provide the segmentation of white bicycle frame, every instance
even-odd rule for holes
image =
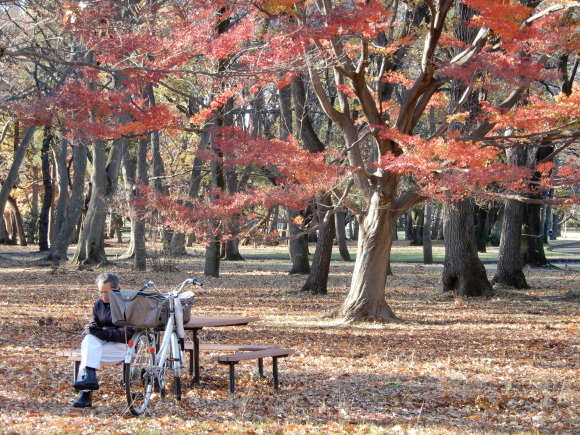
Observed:
[[[195,280],[190,279],[183,282],[177,291],[171,291],[166,294],[169,299],[169,307],[167,324],[163,333],[163,338],[159,349],[151,348],[151,352],[155,354],[155,365],[151,374],[159,380],[161,379],[161,371],[165,369],[165,364],[167,360],[167,355],[170,348],[171,353],[174,357],[179,355],[179,368],[175,367],[174,370],[180,371],[174,375],[181,376],[181,366],[184,364],[183,357],[177,338],[177,333],[174,334],[175,320],[175,301],[179,294],[186,284],[193,284],[198,285]],[[134,350],[134,346],[129,346],[125,358],[125,363],[131,363]],[[149,287],[154,287],[158,294],[162,294],[155,285],[153,281],[149,281],[141,290],[144,290]],[[154,345],[157,343],[151,343]]]

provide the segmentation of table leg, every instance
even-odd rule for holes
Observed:
[[[194,373],[193,384],[200,384],[200,375],[199,352],[199,345],[198,330],[193,328],[193,355]]]

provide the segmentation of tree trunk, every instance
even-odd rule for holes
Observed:
[[[500,243],[497,270],[492,282],[520,289],[529,288],[523,270],[523,264],[521,253],[522,224],[524,209],[524,204],[518,201],[508,200],[502,208],[502,216],[503,224],[501,227]],[[506,154],[508,163],[514,165],[521,166],[526,164],[527,156],[527,151],[519,148],[513,148],[507,150]]]
[[[205,253],[204,276],[219,278],[220,249],[220,244],[219,240],[214,240],[209,243],[206,247]]]
[[[410,210],[405,213],[405,240],[412,241],[413,239],[413,220],[411,215],[411,211]]]
[[[559,215],[554,213],[552,217],[553,221],[552,227],[550,233],[550,240],[556,240],[558,236],[559,238],[561,235],[561,230],[560,219]]]
[[[123,180],[126,198],[129,203],[132,197],[132,186],[134,185],[136,176],[136,161],[134,161],[134,157],[130,154],[129,149],[125,149],[122,159],[123,176]],[[130,234],[129,243],[127,249],[119,258],[124,259],[133,258],[135,251],[135,220],[132,216],[130,220]]]
[[[496,218],[491,230],[490,234],[490,238],[492,246],[499,246],[500,242],[502,229],[503,225],[505,210],[505,206],[503,203],[499,208]]]
[[[115,234],[117,241],[117,243],[123,243],[122,234],[123,219],[121,215],[117,213],[113,213],[115,225],[114,226],[115,230]]]
[[[289,254],[292,264],[289,274],[309,274],[310,270],[308,246],[308,242],[306,237],[300,236],[301,237],[291,238],[288,245],[289,249]],[[291,237],[300,234],[300,229],[292,222],[299,214],[292,210],[288,210],[287,213],[289,217],[288,232]]]
[[[239,251],[239,240],[236,236],[235,238],[226,240],[223,244],[224,251],[223,260],[228,261],[243,261],[244,259]]]
[[[353,241],[358,241],[359,231],[359,223],[358,219],[354,216],[353,215],[350,221],[352,226],[351,229],[351,234],[350,239]]]
[[[135,210],[135,231],[134,235],[135,251],[133,266],[134,270],[144,271],[147,269],[146,264],[147,255],[146,246],[146,236],[145,232],[146,228],[142,207],[136,205]],[[151,135],[146,138],[141,138],[138,140],[137,163],[136,184],[134,187],[134,194],[139,198],[142,194],[138,192],[139,187],[145,187],[148,185],[147,164],[147,153]]]
[[[9,211],[10,226],[11,230],[10,231],[12,243],[14,245],[18,244],[18,225],[16,215],[12,210],[10,213]]]
[[[55,243],[58,234],[65,220],[65,215],[69,198],[69,176],[67,163],[68,151],[68,140],[64,136],[61,140],[61,147],[58,155],[59,187],[59,196],[56,211],[55,222],[53,230],[54,232],[54,236],[51,241],[51,245]]]
[[[523,261],[520,253],[522,229],[522,221],[524,209],[524,204],[518,201],[512,200],[508,200],[505,205],[504,218],[500,242],[498,262],[496,273],[492,281],[493,284],[500,284],[520,289],[529,288],[523,270]]]
[[[104,247],[104,235],[106,219],[109,209],[109,205],[117,190],[119,172],[121,163],[127,146],[128,139],[123,137],[113,140],[107,157],[106,145],[103,140],[94,140],[92,150],[92,190],[88,209],[80,235],[73,261],[83,264],[107,264],[108,262]],[[115,75],[115,89],[120,91],[124,88],[122,75]],[[118,123],[125,123],[129,120],[126,113],[118,116]],[[90,89],[96,90],[96,83],[92,82],[88,84]],[[91,113],[91,121],[99,114]],[[88,56],[89,61],[92,61],[92,51]]]
[[[38,170],[37,166],[32,166],[32,177],[35,181],[32,185],[32,190],[31,207],[30,212],[28,216],[28,221],[26,227],[27,237],[27,241],[29,245],[34,244],[37,239],[36,237],[38,225],[39,203],[39,187],[37,182],[38,178]]]
[[[342,318],[347,322],[379,319],[385,321],[398,322],[402,321],[394,313],[385,300],[385,288],[387,281],[387,267],[390,257],[393,235],[392,229],[398,216],[387,207],[388,201],[384,201],[379,186],[371,196],[366,214],[359,222],[359,230],[358,251],[349,293],[342,305],[333,314]]]
[[[431,225],[432,213],[432,201],[427,199],[425,206],[424,218],[423,233],[423,246],[424,264],[433,264],[432,243]]]
[[[27,246],[26,234],[25,233],[22,216],[18,207],[17,203],[15,199],[9,196],[8,201],[11,207],[14,218],[14,223],[17,236],[20,246]]]
[[[86,215],[73,261],[82,264],[107,264],[108,262],[104,247],[104,236],[106,217],[108,213],[108,202],[106,160],[106,146],[103,140],[98,140],[93,143],[92,160],[93,167],[92,176],[92,192],[87,213]]]
[[[475,234],[477,251],[482,253],[486,253],[487,241],[487,221],[488,213],[486,209],[482,207],[476,206],[477,213],[476,215],[475,230],[474,228]]]
[[[435,219],[434,229],[432,238],[435,240],[444,240],[443,221],[444,223],[444,208],[442,204],[438,205],[436,214]]]
[[[542,206],[538,204],[524,204],[524,221],[522,243],[522,255],[524,263],[535,267],[547,266],[548,262],[545,255],[542,237],[542,227],[540,215]]]
[[[469,237],[469,227],[472,223],[472,205],[470,200],[464,200],[447,206],[447,219],[444,226],[445,250],[445,260],[442,280],[443,284],[443,291],[454,291],[457,296],[479,296],[492,294],[492,287],[487,277],[485,268],[479,259]]]
[[[414,246],[418,246],[422,245],[423,241],[423,231],[424,213],[421,206],[415,206],[409,211],[411,224],[410,245]]]
[[[84,196],[85,176],[87,164],[87,147],[85,141],[81,140],[73,149],[73,162],[74,168],[70,199],[67,205],[65,216],[59,230],[56,234],[55,240],[48,256],[48,260],[55,261],[66,260],[68,249],[72,241],[72,237],[76,226],[80,220],[84,206]]]
[[[232,220],[233,222],[231,229],[230,227],[231,234],[231,238],[223,242],[224,253],[223,260],[226,261],[242,261],[244,260],[239,251],[239,238],[238,240],[239,229],[238,224],[239,214],[235,214]],[[235,195],[238,191],[238,175],[235,169],[225,169],[225,188],[228,195]]]
[[[35,127],[29,127],[26,131],[22,139],[18,148],[14,154],[14,158],[8,174],[2,185],[0,192],[0,217],[3,215],[9,196],[18,176],[19,170],[29,145],[31,143],[35,129]],[[10,243],[10,239],[6,233],[4,225],[0,225],[0,244],[5,243]]]
[[[185,245],[186,243],[186,235],[182,233],[177,233],[173,232],[170,243],[169,248],[170,255],[177,256],[186,255],[187,253]]]
[[[320,200],[318,218],[323,225],[319,232],[315,252],[313,256],[312,264],[308,279],[300,291],[307,291],[316,294],[327,294],[328,277],[333,245],[333,241],[335,233],[335,222],[333,217],[327,220],[325,219],[329,210],[332,206],[330,198],[328,195]]]
[[[342,261],[350,262],[351,260],[350,255],[348,249],[346,238],[346,231],[345,222],[346,212],[337,212],[335,215],[336,239],[339,250],[340,257]]]
[[[39,217],[38,227],[39,229],[39,249],[41,253],[49,250],[49,232],[50,210],[52,205],[53,195],[53,186],[51,174],[50,155],[50,144],[53,138],[53,136],[50,131],[50,127],[46,126],[44,132],[44,136],[41,149],[41,155],[43,183],[44,191],[43,199]]]
[[[543,238],[544,244],[548,244],[551,239],[552,234],[553,220],[553,210],[551,205],[545,205],[544,208],[544,217]],[[553,187],[549,192],[549,198],[553,198],[555,195],[555,191]]]

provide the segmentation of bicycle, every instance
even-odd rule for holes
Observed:
[[[158,295],[168,302],[167,307],[167,319],[161,341],[160,331],[156,327],[139,329],[128,342],[128,349],[123,368],[123,379],[125,384],[128,407],[131,413],[138,416],[146,411],[154,391],[158,391],[163,399],[166,393],[166,372],[171,372],[173,376],[173,391],[177,400],[181,400],[181,369],[184,363],[183,332],[183,318],[179,319],[181,304],[174,303],[185,286],[186,285],[193,285],[200,288],[204,285],[195,279],[187,279],[179,285],[172,291],[165,293],[160,292],[152,280],[141,288],[140,293],[153,286]],[[192,299],[194,293],[190,292]]]

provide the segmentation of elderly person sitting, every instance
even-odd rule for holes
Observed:
[[[72,407],[92,407],[92,391],[99,388],[96,372],[102,364],[114,364],[124,361],[127,348],[127,341],[132,337],[134,330],[129,328],[115,327],[112,321],[110,305],[109,292],[113,290],[119,289],[119,279],[117,275],[110,273],[101,273],[96,280],[96,285],[99,291],[100,297],[94,304],[91,321],[85,331],[86,334],[81,345],[81,361],[77,381],[73,384],[74,388],[81,391],[79,398],[73,403]]]

